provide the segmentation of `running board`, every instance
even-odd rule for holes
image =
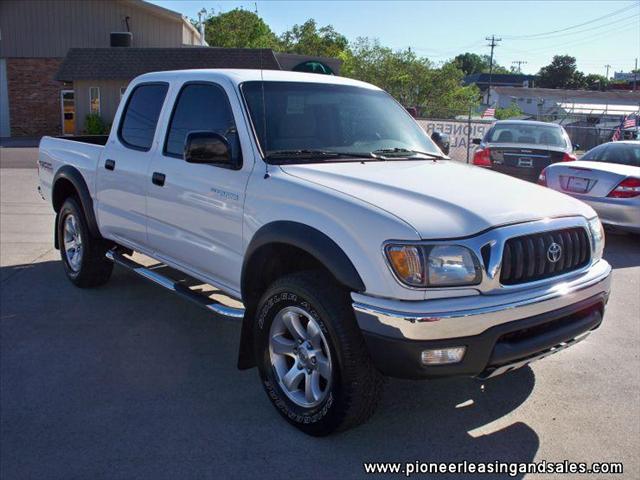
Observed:
[[[106,257],[116,264],[128,269],[141,276],[188,300],[193,302],[200,306],[221,316],[236,320],[244,318],[244,308],[236,308],[225,305],[206,296],[193,291],[187,287],[171,279],[137,263],[121,254],[116,250],[110,250],[106,252]]]

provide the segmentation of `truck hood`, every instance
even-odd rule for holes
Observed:
[[[564,194],[496,172],[454,161],[395,161],[380,162],[353,162],[282,166],[283,171],[293,176],[336,190],[383,209],[402,219],[413,227],[422,239],[456,238],[472,235],[496,226],[553,217],[581,215],[590,218],[596,213],[587,205]]]

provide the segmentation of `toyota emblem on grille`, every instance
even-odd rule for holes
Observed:
[[[562,255],[562,248],[559,244],[554,242],[548,248],[547,252],[547,256],[548,260],[552,263],[555,263],[559,261]]]

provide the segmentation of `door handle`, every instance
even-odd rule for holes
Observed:
[[[152,183],[159,186],[164,186],[166,176],[162,173],[157,172],[153,172],[152,177]]]
[[[113,171],[115,168],[115,161],[111,159],[107,159],[105,162],[104,167],[105,169]]]

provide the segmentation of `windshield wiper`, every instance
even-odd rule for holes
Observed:
[[[399,148],[394,148],[380,149],[370,152],[372,156],[385,159],[388,158],[408,158],[413,157],[419,155],[423,155],[433,159],[446,159],[448,158],[434,153],[414,150],[403,148]]]
[[[309,160],[310,161],[328,159],[353,158],[362,159],[369,159],[376,158],[373,154],[369,153],[338,152],[336,151],[316,149],[299,149],[297,150],[282,150],[272,151],[267,154],[265,158],[267,160],[274,160],[278,163],[292,162]]]

